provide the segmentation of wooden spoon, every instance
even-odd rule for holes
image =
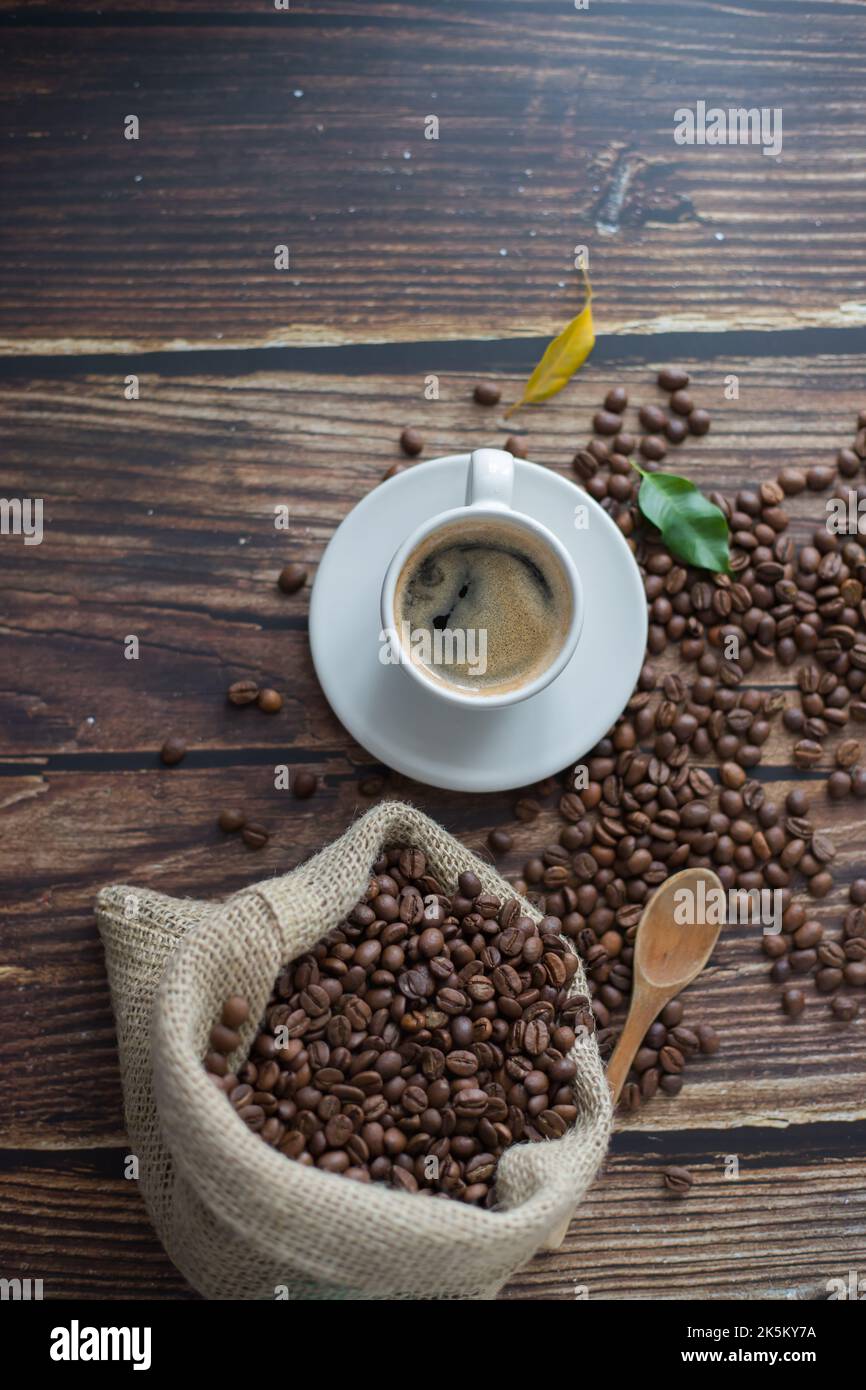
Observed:
[[[726,912],[717,910],[721,901],[712,890],[725,893],[717,874],[705,868],[694,868],[681,871],[664,881],[649,900],[641,919],[635,941],[632,996],[627,1020],[607,1069],[607,1078],[615,1105],[627,1074],[647,1030],[667,1003],[701,973],[715,946]],[[696,921],[681,925],[675,919],[675,895],[684,890],[694,893]],[[702,911],[700,895],[706,892]]]
[[[615,1106],[632,1062],[649,1027],[667,1003],[692,981],[702,970],[714,949],[725,915],[724,911],[702,912],[700,892],[724,891],[717,875],[708,869],[694,868],[676,873],[661,884],[645,907],[635,939],[632,998],[625,1026],[607,1069],[607,1077]],[[695,922],[681,925],[675,919],[675,894],[684,889],[695,895]],[[570,1223],[570,1217],[544,1243],[547,1250],[561,1247]],[[717,907],[721,899],[703,899],[706,907]],[[705,915],[720,919],[709,923],[701,919]]]

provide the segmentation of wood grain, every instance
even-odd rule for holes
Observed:
[[[579,12],[554,0],[533,4],[531,23],[518,0],[450,0],[436,5],[328,2],[281,13],[219,8],[168,6],[124,16],[119,5],[68,18],[64,10],[16,6],[4,12],[5,81],[0,106],[7,135],[0,149],[5,254],[0,269],[0,352],[37,353],[499,337],[551,334],[575,313],[574,247],[589,246],[601,328],[613,332],[863,325],[865,220],[861,192],[866,123],[860,99],[865,38],[857,6],[758,0],[746,7],[621,0]],[[674,111],[701,98],[710,105],[782,108],[784,144],[778,160],[755,147],[682,147],[673,141]],[[276,245],[290,247],[290,269],[274,270]],[[141,120],[138,141],[123,138],[127,113]],[[440,120],[439,140],[425,140],[425,118]]]
[[[4,607],[0,785],[6,885],[14,902],[1,967],[0,1142],[7,1147],[116,1145],[123,1131],[111,1015],[91,906],[98,886],[119,880],[212,899],[299,863],[370,804],[357,783],[373,761],[346,734],[322,700],[307,652],[306,593],[288,598],[275,589],[274,576],[289,557],[314,566],[336,524],[398,455],[395,440],[407,421],[423,429],[427,456],[504,440],[505,421],[470,401],[474,375],[443,370],[438,401],[423,400],[424,373],[235,372],[232,376],[142,373],[140,401],[124,401],[121,380],[67,367],[34,380],[13,371],[0,381],[10,490],[45,495],[46,540],[33,548],[9,538],[0,552]],[[789,1124],[808,1118],[853,1118],[864,1115],[864,1021],[842,1029],[817,995],[796,1026],[784,1018],[752,928],[737,928],[690,993],[697,1015],[724,1027],[727,1041],[719,1056],[692,1064],[681,1101],[658,1100],[622,1125],[663,1129]],[[710,436],[675,453],[676,465],[708,488],[753,484],[787,463],[828,461],[850,437],[861,393],[859,359],[743,358],[734,353],[685,360],[715,418]],[[567,392],[512,421],[538,462],[564,472],[611,380],[622,380],[631,394],[630,424],[640,402],[656,399],[657,344],[642,357],[610,366],[591,362]],[[863,865],[866,837],[859,803],[828,803],[821,771],[796,777],[813,795],[816,821],[830,827],[840,847],[836,893],[816,909],[832,928]],[[513,794],[465,798],[390,778],[384,794],[407,796],[480,850],[493,824],[513,824]],[[215,817],[220,804],[240,804],[274,832],[267,850],[255,856],[217,831]],[[284,690],[287,702],[277,718],[227,705],[227,684],[246,675]],[[526,857],[559,834],[554,798],[538,824],[516,828],[515,849],[501,866],[515,876]],[[789,737],[776,725],[759,772],[776,800],[792,786]],[[316,770],[323,784],[311,805],[274,789],[274,766]],[[181,768],[161,768],[156,752],[169,732],[186,738],[191,749]],[[799,536],[821,517],[823,498],[807,493],[790,504]],[[28,1085],[33,1045],[50,1038],[54,1070],[35,1087]],[[754,672],[756,683],[790,685],[792,673],[769,667]],[[289,536],[273,528],[273,507],[284,502],[292,510]],[[731,371],[741,380],[740,400],[724,401],[721,384]],[[141,660],[123,660],[123,637],[140,636]],[[516,395],[521,373],[505,374],[506,398]]]
[[[613,0],[580,13],[554,0],[468,0],[293,3],[288,15],[241,0],[156,0],[144,10],[118,0],[84,0],[74,7],[0,0],[4,55],[0,155],[0,412],[4,495],[45,499],[44,544],[0,541],[0,882],[6,907],[0,937],[0,1271],[45,1279],[46,1298],[195,1298],[154,1237],[135,1186],[122,1177],[125,1141],[113,1022],[92,900],[112,880],[214,899],[301,862],[370,805],[357,782],[373,765],[325,706],[307,653],[307,594],[281,596],[274,577],[289,558],[314,568],[337,523],[397,459],[404,425],[422,429],[426,458],[521,436],[532,459],[565,474],[607,386],[622,381],[634,405],[656,399],[656,368],[682,359],[714,421],[709,437],[671,454],[671,465],[709,489],[751,486],[791,463],[831,462],[863,407],[864,248],[862,67],[866,41],[857,5],[825,1]],[[560,1251],[538,1256],[502,1293],[509,1300],[597,1298],[824,1299],[828,1280],[863,1264],[866,1013],[843,1027],[809,982],[807,1011],[796,1023],[783,1016],[755,928],[732,927],[686,998],[686,1021],[710,1021],[723,1035],[718,1054],[688,1062],[683,1093],[619,1118],[610,1155]],[[599,341],[589,364],[561,397],[508,420],[471,402],[473,382],[489,374],[513,400],[550,336],[577,310],[574,246],[589,246]],[[821,769],[794,774],[788,737],[774,729],[758,773],[775,801],[799,785],[839,846],[833,895],[813,908],[832,936],[866,857],[863,803],[828,803]],[[561,828],[552,793],[534,825],[513,823],[513,793],[467,798],[386,776],[384,795],[409,798],[482,853],[491,825],[510,824],[516,844],[500,866],[510,877]],[[676,107],[708,104],[783,108],[785,149],[777,162],[754,148],[680,148],[671,136]],[[267,849],[254,855],[214,824],[223,804],[238,804],[273,831]],[[286,694],[277,718],[227,706],[226,685],[247,675]],[[273,789],[275,764],[317,771],[321,786],[310,804]],[[799,540],[823,520],[825,497],[806,494],[789,505]],[[662,1190],[660,1167],[687,1162],[697,1182],[684,1201]],[[185,736],[191,749],[180,768],[162,768],[156,753],[167,733]],[[792,673],[767,665],[749,679],[788,688]],[[125,114],[140,115],[141,140],[123,140]],[[274,530],[274,506],[291,507],[289,535]],[[273,269],[275,244],[290,246],[291,270]],[[123,660],[123,638],[139,635],[141,660]],[[427,114],[440,116],[440,140],[423,139]],[[123,397],[128,374],[140,377],[140,400]],[[724,1176],[730,1154],[741,1162],[737,1182]],[[424,398],[429,375],[439,377],[439,399]]]
[[[632,399],[626,423],[635,425],[637,405],[660,398],[654,373],[665,360],[655,345],[641,362],[589,365],[569,388],[540,409],[527,409],[506,422],[500,410],[485,410],[470,400],[475,375],[438,369],[434,348],[427,370],[356,375],[267,371],[228,377],[141,374],[139,401],[124,400],[122,376],[71,375],[0,379],[0,408],[4,421],[4,485],[9,495],[44,498],[45,542],[34,547],[10,536],[0,550],[0,582],[6,590],[2,622],[4,654],[15,680],[0,682],[3,755],[155,751],[168,732],[182,733],[193,749],[276,748],[329,750],[345,740],[318,694],[306,644],[306,596],[282,596],[274,579],[289,558],[314,567],[337,523],[400,456],[397,440],[405,424],[417,425],[425,437],[425,458],[503,441],[516,432],[533,459],[570,477],[572,454],[590,435],[592,415],[613,379],[624,382]],[[685,360],[694,376],[694,395],[714,414],[711,434],[670,453],[670,467],[690,475],[708,491],[773,478],[783,465],[833,461],[838,447],[851,441],[862,396],[862,362],[858,357],[751,359],[731,354]],[[225,689],[246,675],[285,691],[288,706],[276,720],[226,706]],[[801,539],[824,520],[826,497],[808,493],[791,501],[792,532]],[[509,400],[517,395],[522,373],[497,373]],[[791,673],[767,666],[756,679],[790,685]],[[138,635],[141,659],[125,661],[123,638]],[[424,400],[425,377],[438,374],[440,399]],[[274,509],[290,508],[289,533],[274,528]],[[724,400],[725,377],[739,378],[739,400]],[[785,761],[782,744],[767,749],[767,763]]]
[[[773,1136],[757,1131],[744,1143],[702,1133],[694,1144],[656,1135],[638,1147],[619,1135],[602,1173],[578,1211],[562,1249],[536,1256],[502,1291],[503,1300],[648,1299],[825,1299],[829,1281],[858,1268],[866,1235],[863,1159],[844,1145],[836,1157],[820,1151],[800,1135],[796,1151],[779,1144]],[[6,1277],[43,1278],[46,1299],[185,1299],[197,1297],[164,1254],[152,1231],[134,1182],[123,1178],[125,1149],[69,1154],[0,1154],[0,1240]],[[661,1169],[669,1162],[687,1163],[696,1181],[687,1198],[674,1197],[663,1188]],[[727,1177],[732,1156],[739,1161],[739,1177]]]
[[[250,765],[203,771],[185,768],[105,773],[64,773],[29,779],[3,779],[5,886],[9,900],[0,965],[0,1148],[117,1145],[123,1131],[113,1027],[101,949],[92,915],[97,889],[115,881],[180,895],[215,899],[293,867],[343,830],[371,801],[359,795],[354,772],[335,754],[314,802],[303,805],[273,788],[272,768]],[[649,1131],[791,1125],[811,1119],[866,1119],[866,1010],[850,1025],[839,1024],[809,981],[806,1013],[794,1023],[781,1013],[779,988],[770,981],[757,925],[728,926],[709,966],[684,996],[690,1022],[711,1022],[724,1036],[719,1054],[690,1061],[681,1098],[659,1097],[634,1115],[620,1118],[620,1127]],[[464,798],[411,784],[398,792],[435,817],[471,847],[483,851],[489,825],[509,822],[511,811],[507,797]],[[826,805],[816,796],[815,820],[828,828],[840,847],[835,895],[814,906],[829,935],[837,936],[851,878],[862,873],[865,841],[862,814],[852,806]],[[214,819],[221,804],[238,804],[273,831],[266,850],[255,854],[218,830]],[[518,827],[515,851],[498,863],[505,873],[517,873],[527,854],[556,839],[561,824],[552,797],[539,823]],[[50,1054],[51,1065],[34,1071],[34,1049]],[[773,784],[781,795],[791,783]]]

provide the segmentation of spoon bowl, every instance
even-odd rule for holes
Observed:
[[[647,904],[636,935],[633,969],[635,983],[640,978],[653,988],[678,990],[685,987],[703,968],[714,949],[724,917],[725,894],[718,876],[709,869],[685,869],[662,882]]]

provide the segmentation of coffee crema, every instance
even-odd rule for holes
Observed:
[[[479,697],[514,691],[543,675],[562,649],[572,620],[573,604],[569,579],[559,556],[539,537],[517,525],[488,519],[455,521],[426,538],[407,559],[396,583],[394,613],[403,653],[428,679]]]

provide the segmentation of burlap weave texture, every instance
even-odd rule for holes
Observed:
[[[244,1060],[280,968],[315,945],[363,896],[372,864],[385,846],[414,843],[424,849],[431,871],[450,889],[464,868],[475,871],[486,889],[504,898],[514,895],[509,885],[436,823],[404,802],[384,802],[356,821],[343,836],[297,869],[213,905],[119,885],[102,891],[97,907],[117,1025],[127,1127],[150,1217],[170,1256],[193,1287],[214,1299],[335,1298],[489,1298],[566,1221],[588,1188],[605,1154],[610,1130],[610,1100],[595,1040],[584,1036],[575,1044],[577,1122],[561,1139],[516,1145],[504,1153],[497,1170],[499,1209],[492,1211],[359,1183],[291,1161],[250,1132],[202,1069],[209,1031],[228,995],[238,993],[250,1000],[250,1015],[234,1065]],[[571,988],[587,989],[580,969]]]

